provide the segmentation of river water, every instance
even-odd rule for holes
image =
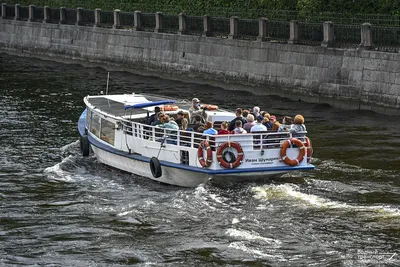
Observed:
[[[193,188],[183,188],[164,185],[104,166],[93,157],[83,158],[79,151],[77,121],[83,109],[83,96],[105,91],[107,71],[100,68],[92,68],[0,54],[0,266],[23,265],[48,266],[122,266],[126,265],[149,266],[400,266],[400,128],[399,117],[390,117],[369,112],[340,110],[324,105],[296,102],[276,96],[255,96],[245,92],[227,91],[215,87],[177,82],[119,72],[111,72],[110,93],[144,92],[186,98],[198,97],[205,102],[228,108],[259,106],[277,116],[303,114],[315,150],[313,162],[316,166],[316,171],[290,174],[268,183],[239,184],[224,188],[206,184]]]

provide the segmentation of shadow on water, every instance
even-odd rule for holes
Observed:
[[[79,154],[76,123],[84,107],[82,100],[84,96],[105,91],[107,72],[100,68],[89,68],[73,64],[68,65],[28,58],[21,58],[0,54],[0,138],[1,142],[0,159],[0,265],[103,266],[115,265],[186,266],[353,266],[400,265],[400,257],[395,254],[399,249],[400,233],[398,226],[400,222],[399,137],[398,117],[385,116],[366,111],[351,111],[339,110],[326,105],[292,101],[278,96],[257,96],[241,91],[228,91],[206,85],[200,85],[140,76],[122,72],[111,72],[110,93],[150,93],[185,99],[198,97],[205,103],[211,103],[227,109],[260,107],[277,116],[303,114],[315,150],[313,162],[317,167],[315,171],[288,174],[279,179],[258,183],[237,184],[227,187],[217,187],[211,184],[200,185],[196,188],[182,188],[159,184],[150,180],[104,166],[93,157],[84,158]]]

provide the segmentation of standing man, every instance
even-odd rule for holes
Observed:
[[[196,115],[199,115],[202,119],[203,123],[206,119],[207,115],[205,111],[205,109],[201,109],[200,106],[200,100],[197,98],[193,98],[192,101],[192,105],[189,109],[190,119],[191,123],[194,123],[195,121],[194,119]]]
[[[150,116],[148,120],[148,123],[146,124],[152,125],[158,118],[158,113],[160,113],[160,107],[156,106],[154,109],[154,111],[155,113]]]
[[[229,127],[228,129],[229,131],[233,131],[235,129],[236,125],[236,121],[240,120],[242,122],[242,126],[243,125],[248,121],[242,117],[242,110],[241,108],[237,108],[235,114],[236,112],[236,118],[235,118],[229,123]]]

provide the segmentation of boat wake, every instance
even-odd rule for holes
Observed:
[[[76,181],[77,177],[82,177],[83,174],[87,173],[87,172],[84,167],[80,166],[77,164],[78,160],[78,156],[69,155],[60,162],[53,166],[49,167],[44,170],[44,172],[51,180],[67,182],[72,182]],[[77,174],[81,174],[81,175],[77,175]]]
[[[60,148],[60,150],[63,154],[68,153],[72,154],[76,154],[77,151],[78,153],[80,141],[78,140],[76,140],[76,141],[66,145]]]
[[[325,160],[323,161],[319,161],[318,166],[314,172],[318,174],[322,173],[323,174],[328,173],[333,176],[340,178],[346,178],[346,180],[353,180],[357,179],[357,180],[361,179],[363,180],[367,177],[371,178],[371,177],[375,180],[379,180],[383,179],[387,181],[394,181],[398,176],[398,171],[394,170],[370,169],[363,168],[355,165],[348,164],[341,162],[337,162],[333,160]]]
[[[378,205],[368,206],[349,204],[337,201],[333,201],[323,197],[311,194],[303,193],[300,186],[292,184],[282,184],[278,185],[266,185],[253,187],[252,190],[255,199],[271,202],[275,200],[280,200],[289,201],[291,205],[304,208],[311,208],[325,210],[332,210],[346,212],[370,212],[369,216],[380,217],[400,217],[400,211],[398,208],[382,205]]]

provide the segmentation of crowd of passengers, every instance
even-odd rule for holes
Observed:
[[[290,132],[292,133],[305,132],[306,128],[304,124],[304,117],[301,115],[297,115],[293,118],[288,116],[284,116],[280,123],[275,116],[264,111],[260,111],[260,108],[256,106],[250,111],[245,109],[237,108],[235,112],[237,116],[229,122],[227,121],[222,122],[219,132],[214,127],[213,122],[207,120],[206,109],[201,109],[199,98],[193,98],[192,105],[189,109],[189,114],[191,119],[190,123],[184,116],[184,114],[181,110],[177,114],[177,120],[167,114],[163,113],[159,107],[155,107],[155,113],[149,117],[148,124],[162,128],[174,130],[182,130],[199,132],[205,135],[230,134],[239,134],[274,131],[275,132]]]

